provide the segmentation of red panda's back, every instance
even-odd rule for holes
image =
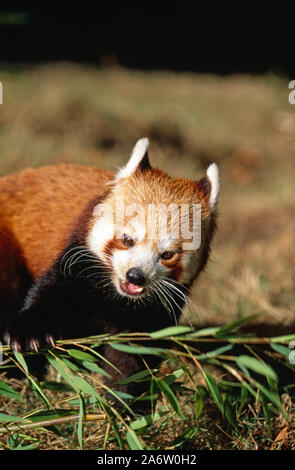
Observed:
[[[1,233],[10,233],[19,249],[30,273],[34,278],[38,277],[48,269],[65,247],[71,236],[81,214],[93,199],[100,196],[104,193],[106,183],[112,179],[112,173],[104,170],[76,165],[65,164],[56,166],[47,166],[35,169],[27,169],[17,174],[4,177],[0,179],[0,253],[4,267],[4,245],[1,238]],[[7,246],[7,236],[5,242]]]

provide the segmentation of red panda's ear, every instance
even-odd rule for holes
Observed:
[[[201,194],[208,199],[209,207],[213,212],[216,208],[218,200],[218,196],[220,187],[219,174],[218,166],[214,162],[208,167],[206,176],[202,178],[197,182],[197,187]]]
[[[137,169],[143,170],[151,167],[148,156],[148,150],[149,142],[148,138],[140,138],[137,142],[133,150],[130,158],[128,162],[124,167],[120,169],[116,176],[116,181],[122,178],[127,178],[133,174]]]

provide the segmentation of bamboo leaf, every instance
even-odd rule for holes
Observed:
[[[14,351],[14,355],[19,363],[21,365],[25,372],[28,377],[29,373],[28,367],[25,360],[23,356],[20,352],[16,351]]]
[[[118,382],[119,385],[125,385],[147,377],[151,378],[151,374],[150,374],[149,370],[143,370],[129,377]]]
[[[85,414],[85,404],[83,394],[81,394],[79,395],[80,401],[80,409],[78,423],[77,429],[77,433],[80,449],[83,449],[83,421]]]
[[[175,326],[169,327],[150,333],[151,338],[161,338],[180,335],[191,332],[193,331],[191,327],[185,326],[180,326]]]
[[[184,374],[184,370],[183,369],[179,369],[175,371],[174,371],[169,375],[163,378],[162,380],[166,382],[169,386],[173,383],[181,376]]]
[[[204,376],[210,393],[213,399],[219,408],[222,414],[223,414],[224,410],[223,407],[223,403],[219,389],[219,388],[214,378],[208,373],[204,373]]]
[[[164,412],[155,412],[157,413],[147,415],[141,418],[134,421],[130,424],[131,429],[135,430],[140,429],[152,424],[156,421],[158,420],[169,413],[170,412],[166,411]]]
[[[195,394],[195,417],[197,421],[202,412],[203,408],[204,400],[203,400],[206,393],[205,389],[201,386],[197,386]]]
[[[48,390],[50,390],[56,392],[68,392],[73,390],[73,387],[68,384],[62,382],[52,381],[42,381],[40,383],[43,389]]]
[[[255,315],[252,315],[237,319],[230,323],[222,327],[220,327],[214,336],[218,338],[224,337],[235,330],[242,325],[249,323],[254,320],[258,318],[260,316],[257,314],[253,314]]]
[[[158,380],[157,384],[162,392],[166,397],[168,401],[179,416],[184,419],[185,418],[183,414],[180,406],[176,397],[174,393],[168,384],[162,379],[163,380]]]
[[[94,372],[102,375],[105,377],[110,378],[110,374],[108,374],[105,370],[100,367],[95,363],[86,361],[83,361],[82,364],[85,368],[92,372]]]
[[[113,419],[111,419],[111,424],[118,442],[119,446],[121,450],[124,450],[125,446],[124,445],[124,441],[123,441],[121,433],[117,425],[115,420]]]
[[[284,357],[289,358],[290,354],[292,351],[293,350],[283,345],[274,343],[271,343],[270,345],[273,350],[279,353],[284,356]]]
[[[233,344],[229,344],[218,348],[207,353],[202,354],[200,355],[196,355],[196,358],[199,360],[204,360],[209,358],[213,358],[228,351],[232,349],[234,345]]]
[[[73,380],[73,376],[69,368],[65,363],[64,361],[56,357],[49,354],[46,355],[48,361],[57,372],[61,374],[61,375],[64,379],[71,387],[75,389],[75,386]]]
[[[76,349],[70,349],[66,351],[70,354],[69,355],[76,359],[78,359],[82,361],[96,362],[95,358],[90,354],[80,350]]]
[[[79,391],[82,391],[90,395],[96,399],[100,401],[101,401],[101,397],[100,396],[97,392],[92,386],[92,385],[82,378],[78,376],[73,376],[73,378],[72,379],[76,387]]]
[[[152,416],[155,412],[156,404],[158,397],[158,388],[157,384],[158,380],[153,377],[151,381],[150,388],[151,412]]]
[[[14,399],[18,401],[22,401],[22,399],[21,395],[4,382],[1,379],[0,382],[0,395],[6,396],[10,398]]]
[[[197,332],[192,333],[192,335],[190,336],[197,337],[213,336],[217,335],[216,334],[220,329],[220,327],[210,327],[208,328],[202,329],[197,331]]]
[[[9,415],[4,413],[0,413],[0,422],[5,423],[24,421],[26,421],[26,420],[17,416]]]
[[[111,346],[115,349],[126,353],[135,354],[156,355],[160,355],[167,352],[167,350],[163,348],[149,347],[136,346],[124,344],[116,343],[110,343]]]
[[[18,362],[20,363],[24,370],[26,374],[27,378],[30,382],[33,388],[41,398],[44,402],[48,408],[52,408],[52,406],[46,396],[42,390],[42,389],[36,381],[30,374],[25,360],[23,356],[20,352],[15,351],[14,354]]]
[[[135,432],[129,426],[126,434],[126,438],[129,446],[131,450],[143,450],[144,448],[141,442]]]
[[[277,375],[270,366],[259,360],[254,357],[244,355],[238,357],[236,361],[239,366],[242,366],[268,378],[273,380],[277,382],[277,379],[278,381]]]
[[[295,340],[295,334],[289,334],[291,335],[287,335],[276,337],[274,337],[270,338],[270,342],[273,343],[288,343],[293,340]]]

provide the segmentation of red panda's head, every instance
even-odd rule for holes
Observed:
[[[219,189],[218,167],[214,163],[209,166],[206,176],[197,181],[181,178],[172,178],[162,171],[151,167],[148,156],[148,139],[144,138],[138,141],[126,166],[119,170],[110,185],[110,190],[103,202],[96,206],[91,219],[86,243],[91,252],[97,256],[107,268],[111,282],[118,294],[134,299],[151,298],[158,289],[169,299],[169,285],[189,287],[205,265],[208,258],[211,239],[216,225],[216,208]]]

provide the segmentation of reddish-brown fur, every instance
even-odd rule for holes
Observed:
[[[21,259],[34,280],[47,271],[68,243],[81,215],[89,205],[92,200],[102,195],[105,190],[105,184],[111,180],[113,174],[103,170],[75,165],[61,165],[59,166],[47,166],[36,169],[27,169],[16,175],[7,176],[0,179],[0,218],[1,222],[0,239],[0,247],[1,265],[7,267],[8,271],[11,264]]]
[[[57,166],[47,166],[36,169],[27,169],[18,174],[0,178],[0,245],[1,267],[0,278],[2,298],[7,289],[13,293],[12,279],[14,279],[15,290],[20,288],[22,272],[26,270],[33,279],[37,279],[49,269],[68,244],[75,230],[81,244],[85,243],[86,236],[94,221],[93,208],[100,198],[114,186],[111,182],[114,175],[104,170],[76,165],[65,164]],[[139,169],[129,178],[120,182],[115,195],[125,199],[125,204],[136,202],[144,204],[161,202],[167,204],[200,203],[202,207],[202,245],[200,251],[200,272],[206,263],[208,255],[208,250],[215,226],[215,216],[211,211],[208,202],[211,184],[206,176],[197,182],[182,178],[170,178],[163,170],[148,168],[143,171]],[[161,261],[171,268],[171,275],[175,280],[179,280],[183,271],[181,252],[172,261]],[[111,253],[114,248],[127,249],[120,240],[112,239],[105,248],[105,252]],[[112,205],[114,201],[111,194],[106,200]],[[14,278],[16,272],[20,279]]]

